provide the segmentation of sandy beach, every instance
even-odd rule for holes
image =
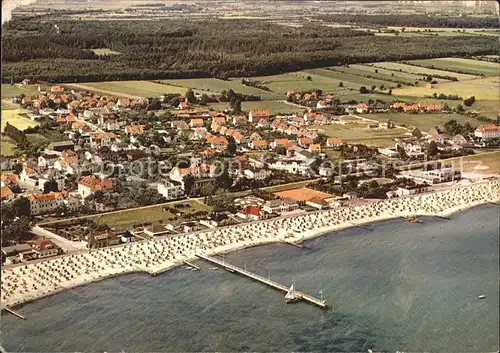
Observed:
[[[14,306],[81,285],[111,277],[134,272],[143,272],[153,275],[158,274],[180,265],[186,260],[195,259],[197,253],[211,255],[263,244],[287,241],[295,242],[322,235],[326,233],[368,223],[406,216],[436,216],[445,217],[456,212],[485,203],[500,201],[500,181],[493,181],[473,185],[458,187],[444,191],[408,197],[377,201],[366,205],[345,207],[244,224],[236,226],[180,235],[172,237],[164,237],[102,249],[81,251],[32,263],[6,266],[2,269],[1,296],[1,308]]]

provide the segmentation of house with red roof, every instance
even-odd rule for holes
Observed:
[[[265,140],[251,140],[248,145],[251,149],[258,150],[263,150],[268,148],[268,142]]]
[[[254,220],[258,220],[261,219],[262,215],[260,209],[255,206],[251,205],[244,208],[237,213],[237,216],[244,219]]]
[[[258,122],[262,119],[269,119],[269,118],[271,115],[269,111],[270,110],[264,110],[254,109],[249,112],[248,121],[252,123],[254,123]]]
[[[5,201],[9,201],[14,199],[15,197],[15,195],[11,189],[7,186],[2,186],[0,189],[0,198],[2,202]]]
[[[326,146],[329,147],[333,147],[335,148],[340,146],[341,144],[342,146],[342,140],[341,138],[333,137],[329,137],[328,139],[327,137]]]
[[[44,258],[58,255],[62,253],[62,250],[51,240],[44,237],[37,239],[33,245],[32,248],[37,258]]]
[[[83,199],[91,195],[96,191],[108,191],[112,190],[113,186],[112,180],[108,179],[102,179],[96,178],[92,176],[83,176],[78,182],[78,192]]]

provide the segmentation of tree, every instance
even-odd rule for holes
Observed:
[[[365,86],[361,86],[359,90],[361,94],[365,94],[369,92]]]
[[[343,87],[344,86],[342,81],[340,82],[339,83],[338,87]]]
[[[227,137],[228,141],[228,152],[230,155],[234,155],[236,153],[237,149],[236,141],[235,141],[234,137],[230,136]]]
[[[306,78],[309,82],[310,80],[311,82],[312,78],[311,76],[307,76]]]
[[[428,155],[432,157],[437,155],[439,151],[437,145],[435,141],[431,141],[428,146],[427,149]]]
[[[371,91],[374,91],[376,89],[376,85],[372,85],[371,87]]]
[[[408,156],[405,150],[398,144],[397,147],[398,156],[401,160],[405,160],[409,157]]]
[[[463,112],[464,110],[463,106],[460,104],[458,104],[456,108],[456,111],[459,112]]]
[[[472,105],[475,101],[475,96],[472,96],[468,98],[463,100],[463,104],[466,106],[472,106]]]
[[[46,194],[50,192],[55,192],[59,191],[59,187],[57,181],[53,179],[50,180],[46,182],[45,183],[43,189],[43,193]]]
[[[232,101],[230,105],[233,112],[234,113],[240,113],[241,111],[241,101],[240,99],[236,99]]]
[[[223,169],[221,174],[216,178],[216,186],[224,189],[228,189],[232,186],[233,182],[232,178],[229,175],[228,167],[229,166],[226,165],[222,166]]]
[[[22,172],[23,168],[23,165],[20,163],[16,163],[13,167],[13,172],[18,175]]]
[[[15,200],[11,204],[15,214],[20,217],[23,216],[30,216],[31,213],[30,208],[30,201],[25,197],[21,196]]]
[[[185,97],[187,101],[187,102],[192,103],[196,103],[197,100],[194,93],[192,89],[188,89],[186,92]]]
[[[192,196],[195,179],[191,174],[187,174],[183,179],[184,187],[185,194],[189,197],[190,196]]]
[[[384,90],[385,88],[384,84],[381,84],[379,87],[380,90]]]
[[[388,95],[392,95],[392,89],[390,89],[389,88]]]

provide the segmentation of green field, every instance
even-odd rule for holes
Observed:
[[[394,145],[393,138],[404,136],[407,130],[403,128],[385,129],[368,129],[366,123],[354,123],[352,124],[342,125],[338,124],[324,125],[319,128],[319,131],[331,137],[338,137],[346,142],[357,143],[363,143],[368,145],[383,146]]]
[[[35,144],[44,143],[49,144],[50,141],[44,136],[38,133],[33,133],[35,134],[26,134],[26,136],[28,140],[31,144]]]
[[[91,82],[79,84],[67,84],[70,86],[74,86],[82,89],[93,90],[100,93],[109,94],[117,96],[126,96],[132,98],[143,98],[158,97],[163,94],[174,93],[178,93],[185,94],[186,88],[172,86],[164,84],[160,84],[148,81],[107,81],[105,82]]]
[[[245,113],[253,109],[265,109],[269,110],[271,114],[295,114],[302,114],[304,111],[304,109],[288,104],[284,103],[281,101],[257,101],[253,102],[242,102],[242,109]],[[228,108],[228,103],[213,103],[209,104],[210,109],[211,108],[218,111],[223,111]]]
[[[1,98],[4,99],[11,98],[17,96],[21,94],[25,94],[26,96],[30,96],[37,95],[38,91],[38,89],[37,85],[30,85],[22,86],[6,84],[2,84],[1,87]],[[3,105],[2,108],[3,110]]]
[[[464,72],[474,75],[496,76],[500,76],[500,63],[496,63],[484,61],[459,58],[435,58],[437,59],[414,60],[408,62],[412,63],[434,69],[434,68],[453,72],[457,71]]]
[[[205,92],[208,94],[214,94],[231,89],[238,93],[261,96],[265,100],[273,100],[283,98],[282,95],[260,89],[253,87],[246,86],[241,83],[241,78],[232,78],[228,80],[223,80],[212,78],[202,78],[198,79],[186,79],[164,80],[161,81],[174,86],[179,86],[185,88],[190,88],[197,91]]]
[[[3,135],[0,137],[1,147],[0,155],[5,156],[10,156],[15,154],[17,147],[15,141],[10,138],[6,136]]]
[[[456,120],[458,123],[463,124],[468,121],[474,126],[479,125],[480,122],[472,118],[470,118],[457,114],[418,114],[396,113],[388,113],[386,114],[364,114],[363,117],[383,122],[387,122],[390,118],[396,125],[404,125],[408,127],[418,127],[422,132],[427,132],[432,128],[438,126],[442,127],[445,122],[452,119]]]
[[[423,78],[423,76],[412,73],[402,72],[385,69],[371,66],[372,64],[368,65],[349,65],[348,69],[347,67],[340,67],[334,68],[335,70],[352,74],[362,76],[369,75],[375,78],[382,80],[394,80],[399,82],[402,84],[412,84],[416,81]],[[438,82],[443,81],[447,81],[442,79],[436,79]],[[394,86],[398,83],[392,82],[390,83]]]
[[[440,83],[432,86],[432,88],[427,86],[407,87],[392,90],[394,95],[410,96],[423,97],[432,95],[433,93],[454,94],[465,98],[472,96],[479,100],[499,101],[500,83],[500,77],[488,77],[485,78],[463,81]]]
[[[121,228],[129,228],[138,225],[148,223],[157,223],[162,220],[165,223],[171,222],[176,216],[170,212],[163,212],[164,207],[174,208],[173,204],[162,206],[155,206],[144,208],[127,210],[123,211],[87,217],[99,224],[105,224],[110,227]],[[182,203],[188,203],[192,206],[190,208],[180,209],[183,213],[188,214],[200,211],[205,211],[210,212],[213,208],[196,201],[186,201]]]
[[[379,62],[375,63],[372,63],[373,66],[383,68],[390,70],[423,75],[435,75],[456,77],[459,80],[467,80],[471,79],[478,78],[477,75],[462,74],[443,70],[432,69],[410,65],[394,62]]]
[[[1,128],[2,130],[7,122],[21,130],[23,130],[29,127],[33,127],[39,124],[35,121],[31,120],[20,115],[21,114],[27,112],[26,110],[22,109],[13,109],[11,110],[2,110]]]

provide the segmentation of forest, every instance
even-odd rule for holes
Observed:
[[[347,23],[359,25],[386,26],[409,27],[421,27],[444,28],[499,28],[499,18],[491,17],[430,17],[427,15],[369,15],[357,14],[353,15],[343,14],[341,15],[331,15],[317,16],[317,18],[324,21],[340,23]]]
[[[18,81],[25,77],[52,82],[64,82],[209,77],[225,78],[269,75],[320,67],[350,64],[365,62],[422,59],[434,57],[483,55],[498,53],[499,42],[495,37],[460,36],[448,37],[386,37],[347,28],[333,28],[319,25],[297,28],[287,27],[256,20],[220,20],[190,21],[168,20],[128,21],[82,21],[69,19],[48,21],[42,17],[15,19],[3,26],[2,41],[2,82]],[[98,48],[108,48],[120,53],[119,55],[98,55],[90,50]]]

